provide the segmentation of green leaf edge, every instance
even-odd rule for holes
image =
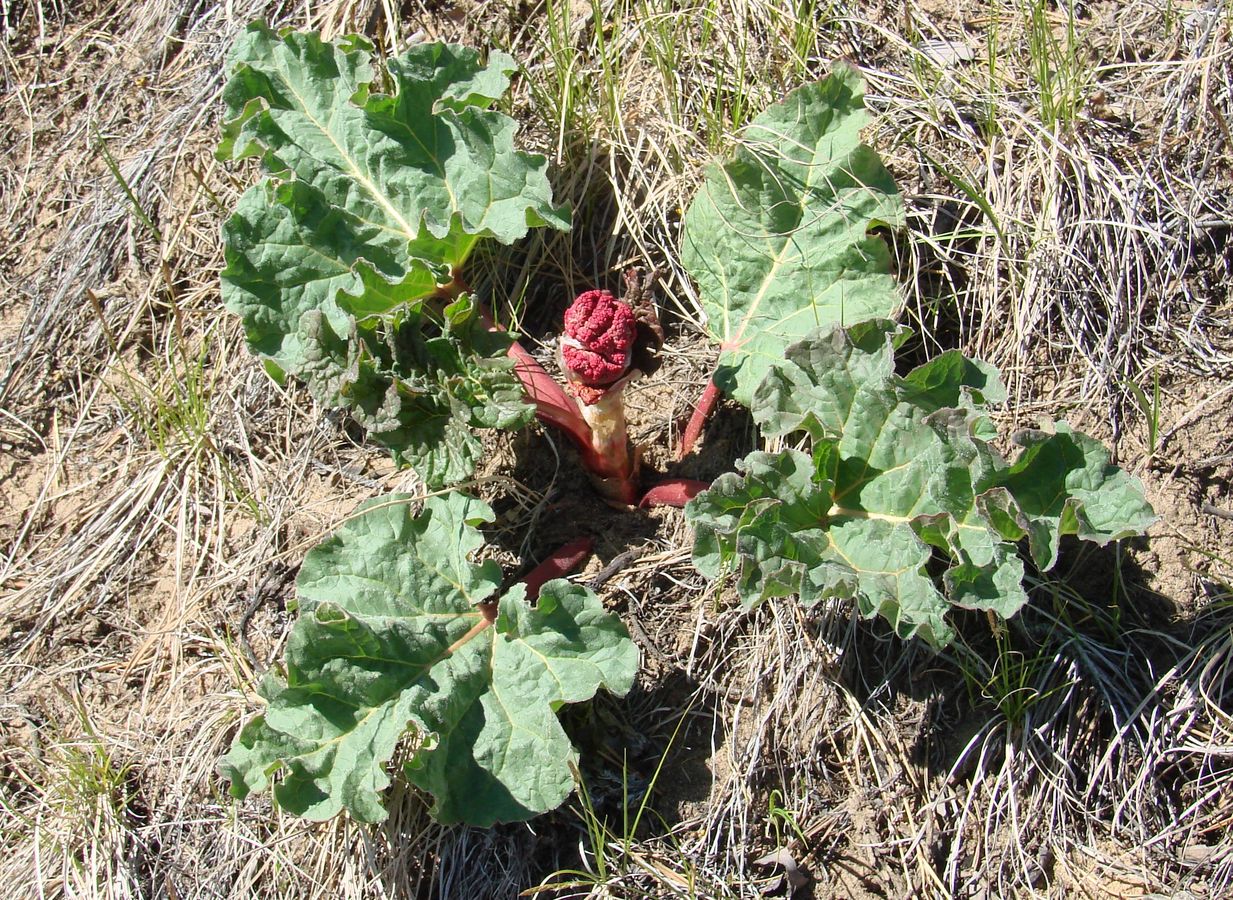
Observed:
[[[1050,432],[1026,429],[1012,438],[1024,450],[976,498],[976,507],[991,535],[1004,544],[1026,539],[1030,556],[1042,572],[1056,564],[1059,540],[1066,534],[1099,545],[1144,534],[1158,518],[1146,499],[1142,480],[1112,464],[1104,444],[1058,421]],[[772,402],[755,408],[755,418],[767,435],[783,437],[801,429],[813,436],[815,456],[791,448],[774,454],[756,450],[737,463],[737,472],[723,475],[685,506],[686,517],[695,530],[693,562],[702,575],[713,578],[736,574],[738,596],[748,609],[772,597],[796,596],[808,607],[826,599],[855,600],[866,618],[882,613],[904,639],[918,637],[939,650],[955,638],[945,618],[951,604],[989,610],[1009,619],[1025,602],[1021,564],[999,569],[1003,593],[1014,593],[1002,603],[949,603],[935,616],[905,626],[861,593],[855,571],[851,578],[833,577],[828,588],[789,554],[768,570],[742,563],[742,531],[753,526],[744,516],[729,534],[720,534],[708,519],[708,509],[721,506],[726,496],[730,501],[760,473],[781,472],[807,501],[811,492],[804,486],[826,484],[826,447],[832,440],[809,414],[784,417]],[[936,405],[929,420],[960,422],[971,440],[1002,460],[988,443],[995,435],[983,406],[1005,401],[1005,390],[995,367],[951,351],[918,367],[901,379],[887,371],[887,377],[925,403],[936,400],[939,389],[951,400],[951,406]],[[1069,496],[1055,514],[1056,528],[1043,519],[1045,509],[1026,509],[1013,492],[1016,479],[1031,481],[1031,468],[1042,448],[1078,451],[1100,475],[1111,499],[1124,495],[1122,520],[1091,505],[1095,492],[1070,484],[1067,489],[1088,491],[1084,496]],[[902,338],[903,328],[888,320],[869,320],[846,328],[836,325],[818,330],[784,352],[787,358],[812,342],[842,341],[867,347],[885,346],[890,360]],[[912,521],[921,549],[945,547],[934,516],[921,514]],[[754,519],[786,500],[765,492],[742,505]],[[943,589],[949,593],[973,570],[956,559],[943,578]],[[764,401],[777,395],[783,403],[789,392],[769,387],[782,370],[782,366],[769,372],[755,394]],[[790,533],[798,543],[813,540],[813,530],[796,522]],[[1020,573],[1013,585],[1005,581],[1005,571]],[[919,572],[925,574],[928,555],[921,558]],[[949,370],[951,380],[946,384],[943,370]]]
[[[229,793],[238,801],[270,788],[275,805],[310,820],[322,821],[347,809],[359,822],[380,822],[386,817],[386,809],[371,799],[390,784],[386,767],[399,743],[416,732],[416,718],[410,715],[396,739],[379,749],[358,796],[341,797],[319,788],[314,796],[311,772],[295,770],[294,757],[315,752],[313,744],[272,728],[261,713],[239,729],[231,750],[219,761],[219,773],[230,781]],[[576,620],[587,615],[618,637],[612,657],[591,686],[552,701],[553,713],[561,704],[589,701],[600,687],[620,697],[631,689],[638,671],[639,651],[618,617],[604,610],[597,596],[591,590],[559,578],[545,584],[535,607],[526,602],[519,584],[500,598],[495,624],[485,629],[494,645],[532,619],[573,614]],[[485,828],[499,821],[520,821],[548,811],[565,800],[573,784],[571,778],[557,779],[562,789],[549,805],[506,816],[479,814],[445,794],[433,791],[434,782],[421,776],[432,763],[436,739],[420,720],[421,744],[403,767],[407,779],[435,796],[430,813],[444,824],[460,822]],[[462,505],[473,551],[481,540],[475,526],[495,519],[488,505],[456,491],[427,498],[424,505],[430,509]],[[339,533],[370,515],[406,508],[412,499],[409,495],[392,495],[364,501],[339,531],[318,545],[306,560],[308,567],[314,552],[338,543]],[[301,594],[291,606],[304,615],[348,616],[347,612],[331,602],[314,600]],[[286,687],[279,676],[267,673],[257,692],[269,702]],[[559,759],[558,770],[568,775],[568,765],[577,756],[553,715],[552,720],[569,753]],[[501,575],[492,560],[472,569],[493,587]],[[288,773],[299,779],[292,789],[285,784]],[[480,601],[492,591],[486,589],[475,597]]]

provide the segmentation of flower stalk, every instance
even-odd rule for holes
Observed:
[[[573,440],[596,489],[613,506],[626,507],[638,504],[640,495],[639,473],[640,452],[629,439],[623,392],[632,381],[656,368],[663,335],[651,291],[660,274],[656,270],[645,276],[640,269],[630,269],[625,276],[625,297],[619,300],[606,290],[591,290],[579,295],[565,313],[563,334],[558,351],[558,363],[565,377],[564,389],[525,348],[514,342],[508,352],[529,401],[535,405],[538,419],[561,429]],[[499,328],[485,311],[486,327]]]
[[[656,270],[645,276],[641,270],[631,269],[625,273],[625,296],[619,300],[606,290],[591,290],[579,295],[565,313],[564,331],[559,350],[559,361],[566,378],[566,391],[575,398],[580,413],[591,431],[590,453],[584,453],[584,461],[599,492],[613,505],[628,506],[636,504],[640,495],[639,476],[640,452],[629,439],[623,392],[629,384],[658,365],[657,353],[664,339],[652,293],[659,274]]]

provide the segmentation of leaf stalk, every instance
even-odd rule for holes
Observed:
[[[707,421],[714,411],[720,396],[720,390],[712,378],[700,398],[684,430],[676,456],[678,462],[690,453],[698,440]]]

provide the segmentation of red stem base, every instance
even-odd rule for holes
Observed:
[[[649,508],[663,506],[682,508],[697,495],[712,486],[708,483],[691,479],[672,479],[661,482],[650,489],[644,494],[638,504],[639,508]]]
[[[528,351],[515,341],[510,346],[508,354],[515,362],[515,372],[522,384],[527,398],[535,406],[537,418],[564,431],[574,442],[580,453],[583,463],[597,489],[607,502],[618,507],[633,506],[637,501],[639,492],[637,454],[632,447],[615,462],[596,449],[594,432],[581,413],[576,402]],[[491,331],[505,330],[494,321],[486,309],[480,308],[484,323]]]
[[[592,553],[594,545],[593,539],[589,537],[581,537],[562,546],[518,581],[526,586],[526,600],[533,603],[537,600],[544,584],[553,579],[566,576],[579,567]],[[468,638],[494,623],[498,615],[499,601],[493,600],[477,604],[483,616],[481,622],[464,637]]]
[[[592,553],[595,541],[590,537],[581,537],[566,544],[558,549],[520,580],[526,587],[526,594],[528,601],[536,600],[544,584],[550,580],[563,577],[578,568]]]

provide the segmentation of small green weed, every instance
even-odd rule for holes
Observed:
[[[1154,370],[1152,380],[1152,392],[1150,396],[1139,384],[1132,382],[1127,382],[1126,387],[1133,397],[1138,408],[1147,426],[1147,444],[1149,457],[1154,456],[1158,450],[1160,433],[1161,395],[1159,370]]]
[[[1050,20],[1048,8],[1044,0],[1029,0],[1027,7],[1028,48],[1031,76],[1035,84],[1041,122],[1048,129],[1064,129],[1072,126],[1083,103],[1084,77],[1078,51],[1079,42],[1073,5],[1066,5],[1066,22],[1063,35],[1058,37]]]
[[[621,770],[622,810],[620,832],[614,831],[608,819],[596,810],[590,791],[580,771],[572,765],[580,803],[579,814],[586,830],[588,851],[583,854],[583,869],[561,869],[550,874],[537,888],[524,892],[523,896],[537,896],[542,892],[608,885],[615,878],[637,871],[646,872],[658,881],[670,877],[659,866],[649,868],[642,856],[635,848],[638,843],[637,834],[644,817],[650,811],[649,802],[692,707],[692,703],[682,713],[661,755],[632,816],[629,792],[629,773],[627,764],[623,761]],[[696,879],[691,866],[685,865],[683,872],[674,872],[669,879],[674,890],[685,890],[687,896],[693,896],[691,886]],[[669,830],[664,837],[671,842],[675,840]]]
[[[797,820],[797,815],[794,810],[786,806],[783,792],[778,789],[773,789],[768,796],[767,805],[767,820],[772,830],[774,845],[781,848],[789,841],[794,839],[800,842],[802,846],[807,845],[808,841]]]

